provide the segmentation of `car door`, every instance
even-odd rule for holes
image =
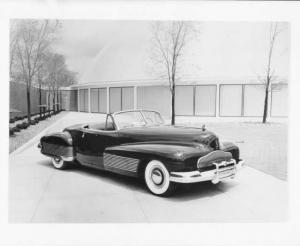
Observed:
[[[103,153],[106,147],[118,145],[119,144],[118,139],[118,135],[117,131],[109,131],[90,129],[82,128],[80,133],[77,139],[77,158],[80,163],[84,165],[91,166],[102,169],[104,168],[103,161]]]

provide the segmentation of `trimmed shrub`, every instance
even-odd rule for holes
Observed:
[[[24,124],[20,123],[16,125],[17,128],[21,130],[23,129],[23,125]]]
[[[22,122],[24,123],[17,124],[16,127],[18,127],[20,129],[24,129],[28,128],[28,127],[30,124],[26,122]]]
[[[14,132],[20,132],[20,129],[16,127],[14,127],[12,128]]]
[[[23,129],[27,129],[30,125],[29,123],[25,122],[21,124],[23,124]]]
[[[36,118],[32,120],[31,124],[34,125],[38,123],[40,121]]]
[[[28,123],[25,122],[21,123],[21,127],[22,129],[26,129],[27,128],[27,124]]]

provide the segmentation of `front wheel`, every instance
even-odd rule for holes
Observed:
[[[67,168],[68,164],[66,161],[65,161],[60,157],[53,157],[51,158],[53,166],[57,169],[58,169],[62,170]]]
[[[176,190],[177,184],[170,181],[170,176],[168,171],[162,162],[155,160],[151,160],[147,165],[145,169],[144,176],[147,187],[150,191],[152,193],[159,196],[168,196],[170,195]]]

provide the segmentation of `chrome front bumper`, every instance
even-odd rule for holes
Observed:
[[[230,178],[234,178],[238,170],[239,170],[244,167],[245,163],[242,159],[237,164],[233,159],[234,165],[228,166],[228,167],[222,163],[215,163],[213,164],[217,167],[216,168],[208,171],[201,172],[197,170],[198,171],[184,172],[171,172],[170,175],[170,181],[178,183],[193,183],[207,181],[211,181],[215,184],[222,180],[228,179]]]

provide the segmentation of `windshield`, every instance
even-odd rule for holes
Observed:
[[[131,111],[121,112],[114,114],[114,120],[119,130],[120,129],[132,127],[137,127],[153,125],[159,125],[164,124],[164,122],[161,116],[158,112],[152,111],[140,110],[142,111]]]

